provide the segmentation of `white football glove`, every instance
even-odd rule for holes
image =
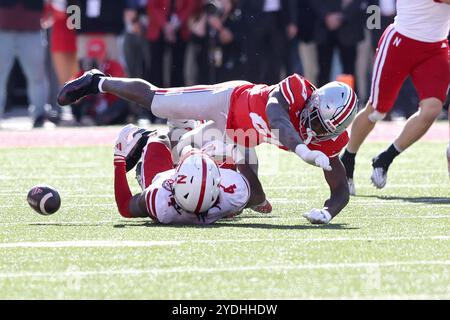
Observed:
[[[114,154],[115,158],[120,157],[126,158],[130,152],[141,138],[145,130],[136,126],[132,124],[129,124],[120,131],[116,140],[114,150]]]
[[[314,150],[310,150],[307,146],[303,144],[299,144],[295,149],[295,153],[303,160],[309,164],[322,168],[322,169],[327,171],[331,171],[332,169],[330,165],[329,159],[323,152]]]
[[[303,217],[307,219],[310,223],[315,224],[327,224],[331,221],[332,217],[328,210],[326,209],[312,209],[312,210],[308,212],[303,214]]]

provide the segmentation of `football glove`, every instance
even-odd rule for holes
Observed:
[[[310,150],[307,146],[303,144],[298,144],[295,150],[295,153],[303,160],[309,164],[322,168],[322,169],[327,171],[331,171],[332,169],[330,165],[329,159],[323,152],[314,150]]]
[[[138,141],[142,138],[143,134],[148,134],[148,131],[144,130],[143,129],[131,124],[126,125],[119,133],[115,143],[114,151],[114,155],[115,159],[117,158],[121,158],[125,159],[135,147]]]
[[[303,217],[307,219],[310,223],[315,224],[327,224],[331,221],[332,217],[328,210],[326,209],[312,209],[312,210],[308,212],[303,214]]]

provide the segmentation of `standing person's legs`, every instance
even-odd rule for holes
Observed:
[[[338,44],[339,50],[340,59],[342,64],[344,74],[349,74],[355,76],[355,70],[357,55],[357,50],[356,45],[352,45],[346,46],[347,45]]]
[[[412,79],[414,84],[417,89],[420,98],[419,111],[409,118],[405,126],[400,134],[397,138],[394,143],[402,151],[406,149],[418,140],[425,134],[436,119],[440,115],[445,100],[450,79],[450,74],[448,57],[448,53],[438,48],[435,51],[436,53],[416,67],[412,73]]]
[[[319,70],[318,83],[319,86],[322,86],[329,82],[333,55],[334,49],[334,41],[331,41],[331,37],[329,37],[330,41],[326,43],[320,44],[317,45],[318,57]]]
[[[405,57],[405,51],[407,52],[408,48],[399,48],[394,45],[393,42],[397,34],[391,25],[385,31],[379,43],[373,68],[371,86],[371,92],[369,100],[365,108],[359,112],[354,121],[351,128],[350,140],[341,158],[346,170],[347,177],[349,180],[350,193],[355,194],[353,179],[355,157],[360,147],[375,126],[377,121],[382,120],[386,114],[392,107],[402,84],[409,73],[412,58]]]
[[[284,28],[283,22],[277,13],[270,13],[268,21],[269,29],[267,30],[268,38],[268,42],[264,43],[266,54],[264,62],[267,66],[265,76],[262,82],[266,84],[274,85],[280,81],[282,64],[285,60],[285,55],[287,51],[287,39]]]
[[[55,69],[56,74],[58,78],[59,83],[61,86],[66,82],[70,80],[73,76],[77,74],[79,68],[78,65],[75,52],[52,52],[52,58]]]
[[[244,39],[244,48],[246,55],[247,59],[246,66],[246,80],[247,80],[253,83],[262,83],[262,71],[264,62],[261,56],[264,45],[265,30],[264,25],[259,22],[259,19],[255,19],[254,24],[245,28],[247,33]]]
[[[7,93],[6,90],[9,75],[13,66],[16,48],[15,39],[15,33],[9,32],[0,31],[0,62],[1,60],[0,67],[0,119],[2,118],[6,104]]]
[[[164,50],[165,46],[162,37],[155,41],[149,41],[150,59],[149,74],[147,80],[156,86],[163,87],[163,58]]]
[[[27,80],[27,85],[28,97],[30,101],[30,114],[35,122],[34,126],[40,126],[45,116],[45,105],[47,101],[48,91],[48,80],[45,71],[45,53],[40,32],[34,32],[30,33],[22,33],[17,35],[17,40],[18,48],[17,55]]]
[[[170,77],[171,87],[181,87],[185,85],[184,71],[186,46],[188,44],[178,35],[177,41],[171,46],[172,56],[172,61],[170,69]]]

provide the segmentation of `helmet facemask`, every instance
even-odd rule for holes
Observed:
[[[331,139],[339,135],[330,121],[325,121],[322,116],[319,109],[320,103],[320,97],[317,93],[313,93],[313,94],[307,102],[305,107],[302,111],[300,117],[300,135],[302,139],[306,145],[312,142],[319,142]]]

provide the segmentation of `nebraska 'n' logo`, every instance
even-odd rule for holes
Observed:
[[[393,45],[397,47],[399,47],[400,44],[402,39],[398,37],[397,36],[393,42]]]
[[[179,175],[177,178],[177,184],[186,184],[186,181],[185,181],[187,177],[188,176],[183,175]]]

